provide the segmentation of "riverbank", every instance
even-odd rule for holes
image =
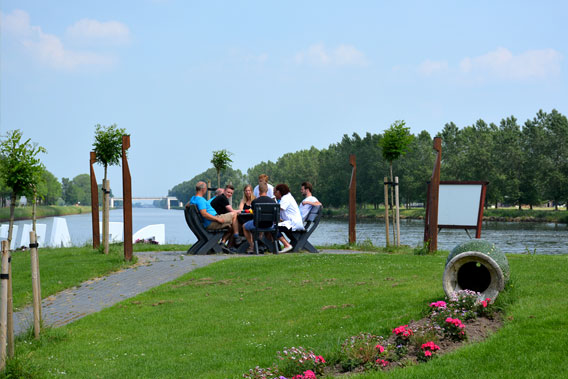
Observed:
[[[500,208],[498,209],[485,209],[483,215],[483,221],[489,221],[512,222],[539,222],[568,224],[568,212],[564,209],[556,211],[548,208],[526,209],[519,210],[518,208]],[[384,208],[375,209],[371,207],[357,208],[357,219],[384,219],[385,213]],[[338,208],[332,208],[324,207],[323,213],[323,217],[335,219],[348,219],[348,207]],[[410,209],[400,208],[400,217],[403,219],[424,219],[425,208],[412,208]],[[389,218],[393,214],[389,211]]]
[[[37,206],[36,213],[36,218],[38,219],[48,217],[54,217],[87,213],[91,212],[91,206]],[[26,206],[24,207],[17,207],[15,210],[15,220],[31,220],[32,216],[32,206]],[[4,208],[0,208],[0,222],[9,222],[10,212],[9,206]]]

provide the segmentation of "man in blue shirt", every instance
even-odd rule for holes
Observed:
[[[231,212],[225,214],[219,215],[207,200],[205,200],[204,196],[207,191],[207,186],[205,182],[199,181],[196,185],[196,194],[190,199],[189,204],[195,204],[201,216],[204,228],[208,230],[215,230],[229,228],[229,229],[222,238],[223,245],[231,235],[231,232],[238,237],[238,232],[237,213]]]

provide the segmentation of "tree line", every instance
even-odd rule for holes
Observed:
[[[442,153],[441,180],[472,180],[489,182],[486,203],[498,207],[502,205],[515,206],[527,205],[531,207],[549,202],[556,207],[568,202],[568,119],[555,109],[549,113],[539,110],[534,118],[526,120],[522,126],[514,116],[503,119],[497,124],[478,120],[472,125],[461,127],[452,122],[445,124],[443,129],[436,136],[442,138]],[[383,179],[389,173],[389,162],[384,160],[380,144],[385,134],[368,133],[363,136],[354,133],[350,136],[344,135],[341,141],[321,150],[314,147],[307,149],[285,154],[274,161],[261,162],[243,173],[230,167],[221,172],[221,185],[231,182],[235,187],[235,201],[239,200],[242,195],[242,188],[247,182],[255,185],[259,174],[264,173],[270,176],[270,183],[287,183],[298,201],[301,197],[299,189],[303,181],[310,181],[314,187],[314,193],[324,205],[335,207],[347,206],[348,200],[348,188],[352,169],[349,163],[349,154],[355,154],[357,165],[357,204],[377,207],[384,202]],[[414,204],[425,204],[427,183],[430,178],[434,164],[433,137],[425,130],[413,138],[404,156],[393,162],[394,175],[399,177],[401,202],[408,207]],[[216,183],[217,173],[213,167],[180,184],[169,190],[169,196],[175,196],[185,204],[194,193],[196,181],[203,180]]]

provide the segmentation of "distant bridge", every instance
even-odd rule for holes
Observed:
[[[133,197],[132,199],[133,203],[136,200],[154,201],[157,200],[159,201],[166,200],[167,208],[167,209],[171,209],[172,200],[176,206],[183,206],[183,204],[175,197],[171,197],[167,196],[169,197]],[[110,200],[110,208],[114,208],[115,207],[115,203],[116,201],[123,202],[124,198],[112,197]]]

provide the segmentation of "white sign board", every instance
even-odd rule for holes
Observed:
[[[479,212],[481,204],[481,196],[483,184],[446,184],[440,183],[439,190],[438,221],[438,226],[466,226],[477,227],[478,223]]]

